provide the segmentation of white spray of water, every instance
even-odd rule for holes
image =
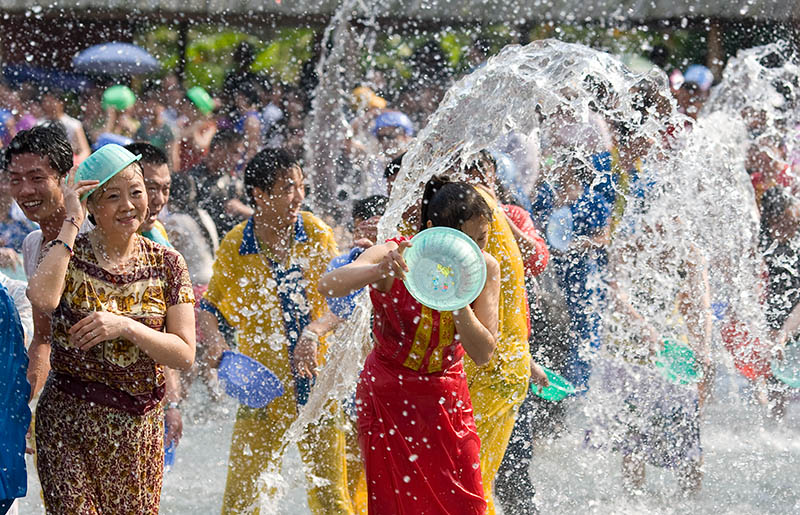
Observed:
[[[647,210],[627,210],[610,250],[639,244],[643,228],[657,222],[664,228],[651,248],[655,253],[670,250],[683,258],[693,249],[711,265],[712,285],[728,284],[730,288],[714,292],[755,319],[761,319],[754,301],[757,267],[755,244],[758,228],[752,212],[753,196],[740,157],[731,153],[731,146],[741,139],[741,127],[722,132],[712,116],[702,119],[688,136],[683,128],[687,118],[678,113],[664,74],[657,70],[644,75],[633,74],[616,57],[579,45],[544,39],[525,46],[510,46],[450,89],[427,126],[409,148],[379,228],[380,239],[396,235],[406,209],[420,198],[423,186],[431,176],[448,171],[456,160],[467,161],[481,150],[498,146],[511,133],[539,142],[540,152],[552,165],[542,166],[542,181],[553,182],[555,168],[567,166],[575,159],[586,162],[597,149],[604,123],[626,122],[634,137],[647,142],[642,179],[655,185],[647,197]],[[298,440],[304,427],[324,413],[324,406],[332,399],[346,399],[351,393],[359,371],[371,344],[368,300],[362,294],[357,311],[332,339],[325,364],[307,404],[287,433],[288,441]],[[644,275],[663,282],[676,275],[653,268],[647,259],[640,259],[628,276]],[[665,287],[663,297],[647,315],[656,321],[667,319],[674,303]],[[663,134],[666,127],[672,127],[671,136]],[[597,172],[595,182],[604,178]]]

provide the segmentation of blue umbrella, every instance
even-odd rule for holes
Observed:
[[[112,74],[134,74],[154,72],[159,70],[161,66],[159,62],[145,50],[133,44],[116,42],[112,42],[92,46],[77,54],[73,59],[73,66],[77,71],[89,73]]]

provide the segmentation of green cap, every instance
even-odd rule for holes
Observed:
[[[124,111],[134,105],[136,97],[133,91],[128,87],[124,85],[116,85],[104,90],[102,97],[102,107],[104,108],[112,107],[120,111]]]
[[[76,174],[75,182],[90,180],[96,180],[100,183],[94,188],[88,192],[82,195],[81,200],[88,198],[94,191],[132,163],[142,158],[141,154],[135,155],[120,145],[114,144],[107,144],[94,152],[79,165]]]
[[[186,93],[186,97],[204,114],[208,114],[214,110],[215,106],[214,100],[212,98],[205,89],[199,86],[196,86],[189,89]]]

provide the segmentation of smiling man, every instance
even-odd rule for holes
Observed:
[[[29,234],[23,242],[24,267],[27,276],[31,277],[36,270],[43,246],[56,239],[64,223],[76,223],[66,219],[64,201],[61,185],[73,165],[73,151],[63,130],[56,126],[46,125],[19,132],[9,144],[3,156],[3,165],[5,177],[9,184],[11,194],[27,218],[39,224],[40,229]],[[29,350],[28,379],[31,385],[31,396],[35,396],[42,387],[49,371],[50,341],[50,316],[33,309],[34,333]]]
[[[326,309],[326,302],[315,287],[328,262],[338,254],[331,228],[314,215],[300,210],[304,199],[304,176],[298,161],[285,151],[268,149],[260,152],[248,163],[245,173],[245,187],[254,207],[254,215],[231,230],[220,244],[208,289],[201,303],[200,328],[210,361],[215,365],[227,346],[220,332],[220,326],[231,326],[237,330],[238,351],[257,360],[271,370],[283,383],[286,392],[262,409],[239,407],[233,432],[223,506],[223,514],[248,512],[265,491],[258,478],[274,464],[285,432],[307,400],[316,372],[317,358],[324,354],[316,344],[338,320]],[[309,474],[308,503],[314,514],[352,514],[352,508],[347,489],[343,434],[336,421],[331,419],[309,425],[298,447]]]
[[[171,176],[167,158],[163,150],[148,143],[138,142],[127,145],[125,148],[135,155],[142,155],[140,162],[142,167],[144,180],[148,198],[148,215],[141,227],[140,234],[151,240],[171,248],[164,225],[157,219],[169,199],[171,184]]]

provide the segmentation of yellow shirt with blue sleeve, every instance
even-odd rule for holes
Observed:
[[[284,384],[285,393],[263,408],[257,409],[240,406],[233,430],[222,511],[223,515],[246,512],[269,492],[257,478],[266,471],[279,466],[277,450],[283,445],[282,438],[297,413],[298,405],[304,404],[310,389],[310,382],[293,376],[289,360],[294,346],[306,324],[327,312],[325,298],[317,292],[316,285],[331,259],[338,254],[332,230],[311,213],[301,211],[294,225],[293,242],[285,263],[274,262],[260,247],[252,218],[236,226],[225,236],[218,250],[207,292],[201,302],[201,308],[215,315],[220,323],[236,329],[237,350],[257,360],[271,370]],[[339,428],[341,413],[334,407],[335,417],[308,425],[299,448],[309,478],[308,499],[311,512],[317,515],[351,515],[353,511],[348,492],[344,434]],[[325,351],[322,341],[319,352],[321,358]]]
[[[292,384],[293,377],[290,365],[290,349],[308,322],[322,316],[327,308],[325,298],[317,292],[316,285],[330,261],[338,252],[331,228],[310,212],[300,212],[294,226],[294,239],[287,262],[282,265],[274,262],[261,250],[254,229],[253,218],[238,225],[228,233],[220,245],[213,267],[213,275],[200,307],[216,315],[219,321],[236,329],[238,350],[264,364],[287,386]],[[325,354],[322,347],[319,354]]]

